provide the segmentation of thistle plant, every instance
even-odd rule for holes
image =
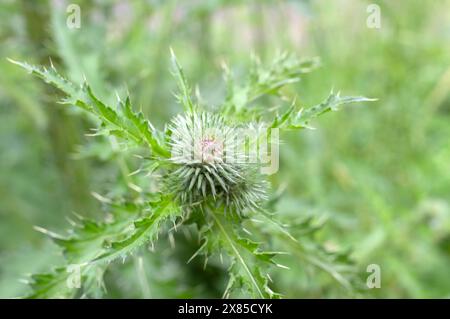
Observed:
[[[194,99],[191,88],[174,54],[172,54],[173,73],[178,85],[177,98],[184,112],[174,117],[160,132],[141,113],[134,110],[130,97],[118,98],[117,106],[111,106],[98,98],[87,83],[78,84],[72,83],[59,74],[52,64],[47,68],[10,60],[60,90],[63,95],[62,104],[81,109],[88,114],[97,126],[92,134],[104,139],[115,139],[139,158],[140,166],[136,173],[128,175],[131,196],[106,197],[96,194],[107,213],[107,219],[100,221],[78,217],[67,234],[37,228],[53,239],[63,251],[66,262],[44,274],[34,274],[28,280],[31,288],[28,297],[38,298],[100,296],[104,290],[102,276],[112,262],[133,255],[149,254],[145,247],[152,247],[155,240],[173,240],[174,234],[184,228],[196,232],[198,239],[198,249],[186,262],[203,257],[206,268],[209,260],[219,260],[223,271],[228,274],[228,284],[223,286],[223,297],[240,296],[259,298],[281,297],[283,292],[276,292],[276,283],[269,274],[278,268],[288,272],[279,260],[285,253],[298,260],[299,265],[309,264],[326,272],[347,289],[352,289],[352,284],[345,267],[338,258],[304,235],[315,230],[311,220],[285,222],[278,219],[275,209],[278,195],[268,183],[267,176],[261,173],[261,163],[253,160],[260,141],[270,136],[272,130],[298,130],[308,128],[312,119],[329,111],[334,111],[344,104],[372,100],[364,97],[343,97],[333,92],[320,104],[307,108],[300,107],[293,97],[285,97],[282,88],[295,82],[318,66],[318,59],[301,59],[289,54],[279,54],[270,66],[263,66],[255,57],[248,78],[237,84],[230,70],[224,65],[227,92],[224,102],[214,111]],[[258,99],[268,95],[291,101],[283,108],[273,111],[263,107]],[[67,268],[74,265],[79,266],[81,289],[75,289],[67,284],[71,275]],[[256,134],[252,141],[242,140],[241,131],[250,129]],[[279,239],[275,242],[264,240],[268,234]],[[149,185],[149,179],[153,184],[153,190]]]

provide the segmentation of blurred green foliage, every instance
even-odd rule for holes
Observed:
[[[282,136],[280,171],[272,177],[274,185],[281,185],[284,190],[277,208],[284,219],[312,218],[315,223],[329,219],[322,230],[311,235],[331,251],[349,249],[363,275],[368,264],[380,264],[382,275],[381,288],[363,291],[361,297],[450,297],[450,1],[375,1],[381,8],[381,29],[366,27],[368,1],[347,0],[331,1],[73,1],[81,6],[81,29],[67,29],[66,1],[1,1],[0,8],[0,210],[0,297],[22,296],[29,288],[18,280],[57,263],[62,258],[51,242],[32,228],[37,225],[56,230],[68,228],[66,219],[73,213],[94,217],[101,215],[100,205],[90,193],[121,194],[127,186],[123,178],[123,158],[118,150],[84,135],[92,126],[91,118],[57,105],[54,91],[7,62],[6,57],[49,65],[49,57],[72,81],[80,83],[85,77],[102,100],[112,101],[129,90],[135,102],[155,125],[161,125],[180,110],[172,94],[176,85],[169,73],[169,47],[174,48],[192,83],[197,83],[203,100],[214,109],[225,94],[224,82],[219,76],[224,62],[232,67],[237,78],[249,67],[251,53],[269,62],[279,48],[303,56],[320,56],[323,67],[287,89],[287,94],[299,96],[298,104],[314,105],[328,95],[330,87],[340,88],[346,95],[364,95],[378,98],[379,102],[353,107],[313,123],[315,131],[293,132]],[[154,253],[143,254],[113,267],[106,273],[107,297],[213,297],[221,294],[220,284],[225,280],[214,265],[203,270],[202,261],[185,264],[197,247],[180,235],[174,252],[166,241],[160,239]],[[294,257],[283,262],[291,269],[277,272],[273,280],[286,297],[352,297],[327,274],[299,263]]]

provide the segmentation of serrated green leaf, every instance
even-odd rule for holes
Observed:
[[[54,298],[69,298],[73,296],[77,291],[73,289],[68,289],[67,284],[67,279],[69,275],[65,267],[60,267],[55,269],[51,272],[47,273],[34,274],[30,276],[29,281],[29,285],[33,291],[25,297],[29,299]]]
[[[273,254],[259,251],[259,245],[251,240],[244,239],[237,235],[234,229],[227,220],[213,212],[210,212],[211,217],[213,218],[215,227],[217,227],[217,234],[220,234],[219,246],[226,250],[233,260],[231,267],[229,269],[230,280],[224,294],[226,297],[235,284],[241,284],[248,290],[252,297],[257,298],[272,298],[277,296],[268,286],[268,281],[266,276],[262,276],[260,270],[261,266],[257,261],[266,263],[271,261]]]
[[[185,77],[183,69],[179,63],[172,49],[169,51],[171,52],[172,72],[175,77],[177,81],[179,92],[176,96],[186,111],[190,112],[194,112],[196,108],[193,102],[191,97],[192,91]]]
[[[296,256],[306,263],[315,267],[327,273],[342,286],[349,291],[353,291],[352,281],[354,277],[352,271],[348,274],[342,271],[343,268],[349,268],[350,260],[348,254],[344,254],[326,253],[326,250],[320,245],[318,243],[309,241],[305,237],[302,242],[298,240],[292,235],[288,231],[282,224],[272,218],[266,213],[262,214],[266,222],[275,227],[276,233],[273,233],[281,237],[286,250],[293,255]],[[307,218],[300,224],[301,236],[314,233],[318,228],[322,227],[322,224],[314,225],[311,223],[311,219]],[[262,227],[261,225],[267,225],[264,223],[255,223],[255,226]],[[337,260],[337,258],[343,258],[342,262]],[[309,242],[311,245],[305,245]]]
[[[252,66],[248,79],[244,84],[240,83],[235,83],[229,71],[226,68],[227,92],[227,97],[225,102],[222,107],[223,111],[228,115],[232,114],[237,115],[245,110],[246,106],[264,95],[280,95],[280,89],[287,85],[300,81],[302,76],[310,72],[319,66],[320,62],[318,58],[299,59],[295,55],[286,53],[280,53],[269,66],[262,66],[258,59],[254,57]],[[255,113],[255,107],[251,111]]]
[[[144,116],[141,111],[137,113],[133,111],[129,97],[127,97],[125,103],[122,103],[122,107],[124,111],[125,118],[132,124],[137,131],[136,135],[140,135],[143,140],[158,154],[164,157],[169,157],[170,153],[167,149],[163,148],[158,141],[155,136],[156,132],[150,122],[144,118]],[[133,130],[133,127],[129,127],[130,130]]]
[[[331,92],[327,99],[321,103],[312,107],[294,112],[294,107],[292,104],[284,114],[275,118],[270,126],[273,128],[302,129],[307,128],[310,121],[315,118],[329,111],[337,111],[340,106],[346,104],[360,102],[376,101],[376,99],[369,98],[361,96],[347,96],[341,97],[339,92],[335,93]]]
[[[69,81],[60,75],[52,65],[49,69],[45,68],[39,68],[41,67],[34,66],[25,62],[21,62],[8,58],[8,61],[25,69],[28,73],[33,74],[43,79],[46,83],[50,84],[55,87],[64,92],[69,96],[75,96],[78,94],[79,88]]]
[[[66,96],[62,101],[63,104],[68,104],[75,105],[87,111],[95,116],[102,123],[102,127],[99,132],[131,140],[139,145],[147,144],[155,154],[165,158],[169,157],[170,153],[156,138],[157,133],[147,119],[145,119],[141,113],[135,113],[131,107],[129,98],[127,98],[124,108],[124,112],[121,114],[111,107],[107,105],[97,98],[88,84],[77,86],[72,83],[60,75],[53,66],[49,69],[37,67],[26,63],[19,62],[9,59],[9,61],[23,68],[32,74],[36,75],[48,83],[62,91]]]
[[[170,200],[166,199],[159,204],[151,214],[138,220],[133,223],[134,228],[131,234],[125,239],[111,242],[109,248],[102,254],[92,261],[96,263],[101,262],[110,262],[120,257],[124,257],[136,250],[140,246],[153,240],[155,240],[160,228],[161,223],[170,217],[173,218],[177,217],[181,212]]]

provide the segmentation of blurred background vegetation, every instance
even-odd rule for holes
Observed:
[[[269,62],[277,50],[293,52],[300,56],[321,56],[322,67],[288,90],[307,106],[320,102],[333,87],[348,95],[362,95],[379,98],[378,102],[348,108],[315,121],[316,130],[284,134],[279,172],[273,178],[274,185],[286,188],[277,210],[288,218],[302,216],[326,217],[327,225],[313,236],[331,249],[348,249],[363,274],[368,264],[380,264],[382,275],[381,288],[365,291],[362,296],[391,298],[404,297],[450,297],[450,1],[365,1],[359,0],[281,1],[171,1],[69,1],[81,7],[81,29],[69,29],[66,25],[68,1],[1,0],[0,8],[0,298],[24,295],[28,287],[19,280],[29,273],[46,270],[62,258],[48,238],[32,229],[35,224],[56,230],[68,228],[67,217],[74,212],[81,215],[98,216],[101,210],[91,193],[121,192],[125,186],[120,176],[122,156],[107,144],[85,136],[92,125],[86,116],[57,105],[54,91],[9,63],[5,57],[48,65],[50,59],[70,79],[79,83],[85,76],[99,96],[108,101],[115,101],[115,93],[129,90],[134,102],[160,127],[180,110],[172,94],[176,85],[169,71],[169,47],[173,48],[192,83],[197,83],[203,98],[213,107],[222,100],[224,92],[221,64],[225,61],[238,76],[249,66],[251,53]],[[168,253],[163,242],[159,251],[114,266],[106,275],[108,297],[207,297],[221,295],[211,283],[217,278],[214,267],[201,271],[196,263],[186,265],[191,247],[183,250],[183,240],[178,240],[177,253]],[[286,297],[349,297],[347,293],[325,274],[308,269],[294,259],[287,263],[291,270],[277,273],[275,281]],[[367,6],[373,2],[381,7],[381,29],[366,27]]]

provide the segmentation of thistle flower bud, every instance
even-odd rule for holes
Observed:
[[[170,171],[165,182],[165,189],[175,195],[182,205],[201,205],[207,201],[214,204],[223,206],[225,210],[230,210],[237,213],[241,213],[246,209],[256,209],[265,198],[267,184],[259,173],[257,163],[250,163],[248,155],[245,151],[245,146],[239,138],[239,130],[235,127],[227,124],[225,120],[221,115],[203,112],[203,113],[189,113],[176,116],[169,126],[171,137],[170,143],[171,149],[171,161],[176,167]]]

